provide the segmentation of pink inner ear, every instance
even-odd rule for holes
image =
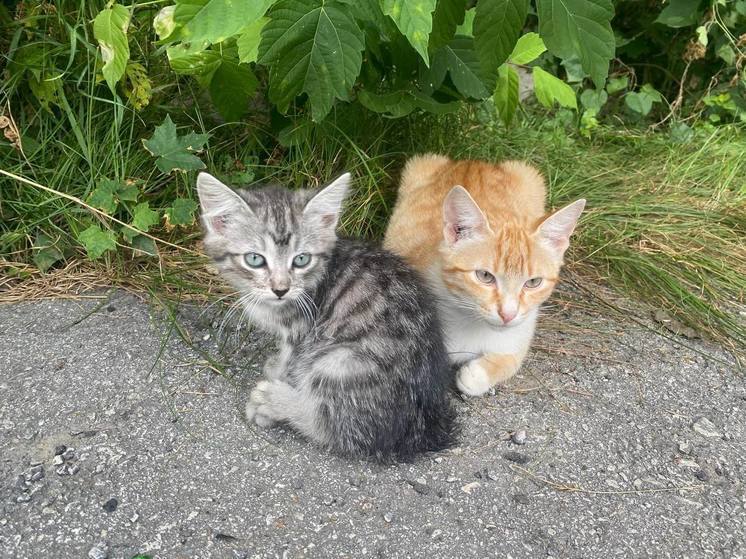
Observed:
[[[219,234],[223,233],[226,227],[226,220],[225,216],[214,216],[209,219],[210,228],[215,232]]]

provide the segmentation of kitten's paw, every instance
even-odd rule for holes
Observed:
[[[261,427],[270,427],[274,422],[266,413],[268,409],[267,403],[269,398],[269,393],[271,385],[270,381],[260,381],[251,392],[249,398],[246,408],[246,421],[253,422]]]
[[[456,383],[459,390],[464,394],[470,396],[480,396],[486,393],[492,386],[488,372],[479,362],[479,360],[474,360],[462,366],[457,373]]]

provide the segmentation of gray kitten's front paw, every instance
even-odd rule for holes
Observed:
[[[260,427],[271,427],[275,421],[269,416],[269,407],[268,403],[270,398],[271,384],[269,381],[260,381],[251,392],[246,408],[246,418],[249,422],[253,422]]]

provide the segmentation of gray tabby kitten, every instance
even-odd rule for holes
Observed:
[[[276,188],[234,191],[206,173],[200,173],[197,183],[205,232],[205,248],[227,280],[239,290],[250,320],[279,338],[279,352],[265,363],[265,378],[252,390],[246,413],[259,427],[284,422],[311,440],[337,454],[385,460],[411,460],[416,453],[443,449],[452,442],[453,413],[449,398],[450,368],[432,298],[415,272],[393,253],[358,242],[337,238],[335,230],[351,178],[347,173],[319,192]]]

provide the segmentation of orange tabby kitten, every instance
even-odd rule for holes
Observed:
[[[431,154],[412,158],[407,164],[402,175],[397,202],[387,230],[384,246],[404,257],[425,275],[438,298],[447,346],[453,362],[461,365],[457,375],[457,386],[465,394],[474,396],[483,394],[496,384],[511,378],[521,366],[532,340],[539,307],[549,296],[556,284],[570,236],[585,205],[585,200],[579,200],[550,215],[545,215],[545,182],[538,170],[524,163],[511,161],[494,164],[478,161],[453,161],[443,156]]]

